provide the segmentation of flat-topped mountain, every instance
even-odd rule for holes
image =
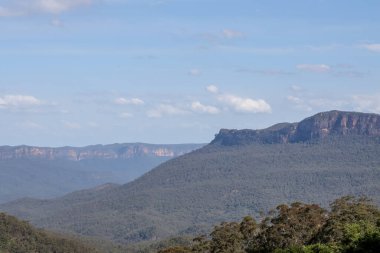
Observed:
[[[258,216],[261,211],[267,211],[280,203],[290,203],[298,201],[321,204],[326,207],[331,201],[345,195],[368,196],[380,204],[380,138],[377,134],[379,115],[335,111],[319,114],[295,124],[279,124],[264,130],[222,130],[212,143],[192,152],[165,162],[132,182],[119,186],[106,187],[95,190],[77,192],[51,200],[40,200],[26,199],[0,205],[1,210],[30,221],[35,225],[55,230],[75,233],[88,236],[97,236],[123,243],[147,240],[156,240],[173,235],[181,235],[206,233],[216,224],[223,221],[239,220],[246,215]]]
[[[130,181],[140,176],[154,167],[167,160],[194,150],[202,146],[202,144],[157,144],[128,143],[124,144],[98,145],[83,147],[62,147],[58,148],[25,146],[0,146],[0,203],[2,203],[24,197],[47,198],[56,197],[74,191],[91,187],[109,182],[122,184]]]
[[[222,129],[212,142],[212,144],[231,145],[261,143],[293,143],[319,140],[331,136],[359,135],[373,137],[380,136],[380,115],[354,112],[330,111],[320,113],[305,119],[298,123],[281,123],[265,129],[259,130],[251,130],[247,129],[243,130],[232,130]]]
[[[168,157],[170,158],[182,155],[200,147],[202,144],[154,144],[132,143],[126,143],[124,144],[96,145],[81,147],[62,147],[56,148],[28,146],[0,146],[0,160],[15,159],[28,159],[33,158],[53,160],[61,159],[66,160],[77,161],[93,159],[132,159],[138,157]]]

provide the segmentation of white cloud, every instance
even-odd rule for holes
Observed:
[[[290,89],[295,92],[303,91],[302,90],[302,88],[300,86],[296,85],[291,85]]]
[[[201,70],[194,68],[196,69],[193,69],[189,70],[188,74],[192,76],[198,76],[202,74]]]
[[[217,95],[216,98],[225,105],[226,105],[236,111],[241,112],[257,113],[262,112],[267,112],[265,113],[271,112],[271,107],[265,100],[261,99],[244,98],[231,94],[226,94],[220,93],[218,87],[214,85],[210,85],[206,87],[206,90],[211,93]]]
[[[216,94],[220,91],[219,90],[217,86],[213,85],[210,85],[206,87],[206,90],[211,93]]]
[[[302,103],[304,101],[300,98],[295,96],[288,96],[287,99],[291,102],[298,104]]]
[[[313,98],[315,99],[311,99],[308,101],[311,106],[319,108],[335,109],[339,108],[338,109],[342,108],[348,104],[348,102],[340,99],[335,99],[317,98]]]
[[[35,5],[37,9],[42,11],[45,12],[57,14],[82,5],[88,5],[92,3],[92,0],[35,0]]]
[[[376,94],[374,95],[356,95],[352,97],[353,102],[355,109],[354,107],[355,110],[372,112],[376,113],[380,113],[380,94]]]
[[[144,103],[144,101],[138,98],[134,98],[128,99],[121,97],[120,98],[116,98],[113,102],[119,105],[143,105]]]
[[[229,39],[231,39],[243,37],[243,33],[239,31],[228,29],[224,29],[222,32],[223,37]]]
[[[361,47],[371,51],[380,53],[380,44],[363,44],[365,45],[361,45]]]
[[[204,105],[198,101],[196,101],[191,104],[191,109],[196,112],[211,114],[217,114],[221,111],[216,107],[212,106]]]
[[[313,110],[313,108],[306,102],[301,98],[300,97],[289,95],[291,96],[287,96],[287,100],[293,104],[294,104],[295,108],[302,111],[306,111],[308,112]]]
[[[305,95],[304,97],[296,96],[288,96],[287,100],[294,105],[295,108],[304,111],[312,111],[331,110],[335,109],[342,110],[350,110],[368,112],[376,113],[380,113],[380,94],[376,94],[372,95],[358,95],[350,96],[342,98],[321,98],[315,97],[311,95]]]
[[[329,65],[323,64],[300,64],[296,66],[299,70],[311,72],[318,73],[324,73],[328,72],[332,69]]]
[[[124,119],[131,118],[134,116],[132,113],[126,112],[124,112],[120,114],[119,117]]]
[[[6,95],[1,97],[0,98],[0,108],[17,108],[22,107],[37,106],[42,104],[42,102],[38,99],[32,96],[26,95]]]
[[[308,102],[304,100],[304,99],[297,96],[290,95],[286,97],[287,100],[294,105],[295,108],[302,111],[312,111],[313,109],[308,103]]]
[[[19,10],[15,9],[11,9],[6,7],[0,6],[0,17],[7,17],[20,16],[24,14],[24,11]]]
[[[271,112],[271,107],[265,100],[261,99],[257,99],[257,100],[249,98],[245,98],[230,94],[223,94],[218,96],[218,100],[233,108],[236,111],[240,112],[261,113],[267,113]]]
[[[172,105],[164,104],[160,104],[155,108],[147,112],[147,116],[151,118],[160,118],[166,115],[172,116],[177,115],[183,115],[187,113],[188,112],[180,108],[176,107]]]
[[[91,0],[11,0],[9,4],[4,5],[0,5],[0,17],[18,16],[31,14],[34,13],[38,13],[59,14],[68,11],[75,8],[92,4],[95,1]]]
[[[330,110],[337,109],[341,110],[353,107],[352,106],[352,102],[348,97],[344,98],[340,97],[338,98],[318,97],[311,93],[302,89],[294,90],[292,88],[293,94],[286,97],[287,100],[292,104],[294,108],[303,111],[307,111],[307,112],[315,110],[321,111],[322,110]]]

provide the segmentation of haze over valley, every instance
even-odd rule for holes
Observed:
[[[16,147],[4,146],[0,147],[0,203],[2,203],[24,197],[45,198],[50,198],[60,196],[75,191],[97,186],[108,183],[123,184],[133,180],[140,176],[154,167],[167,160],[189,152],[203,146],[199,144],[157,145],[151,144],[133,143],[135,144],[119,144],[90,146],[78,148],[72,147],[53,148],[24,146],[14,146]]]

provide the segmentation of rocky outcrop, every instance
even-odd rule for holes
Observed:
[[[175,157],[184,154],[201,147],[201,144],[189,144],[167,145],[160,145],[136,143],[130,144],[97,145],[78,148],[76,147],[66,147],[54,148],[44,147],[22,146],[17,146],[13,147],[9,146],[4,146],[0,147],[0,160],[12,159],[35,158],[54,160],[62,159],[67,160],[77,161],[89,159],[132,159],[138,157]]]
[[[349,135],[376,136],[380,136],[380,115],[376,114],[361,113],[355,112],[331,111],[319,113],[298,123],[283,123],[275,125],[266,129],[258,130],[251,130],[247,129],[241,130],[232,130],[222,129],[215,137],[211,144],[232,145],[236,145],[256,143],[289,143],[306,142],[316,140],[323,139],[329,136],[344,136]]]

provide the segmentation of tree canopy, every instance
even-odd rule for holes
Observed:
[[[213,231],[207,236],[201,236],[194,239],[191,247],[184,247],[176,246],[159,251],[159,253],[182,253],[186,252],[207,253],[267,253],[271,252],[280,253],[357,253],[361,252],[374,253],[380,249],[380,210],[366,198],[358,198],[346,196],[332,202],[328,211],[315,204],[305,204],[297,202],[290,205],[283,204],[278,206],[259,222],[251,217],[244,217],[241,222],[225,222],[215,227]]]

